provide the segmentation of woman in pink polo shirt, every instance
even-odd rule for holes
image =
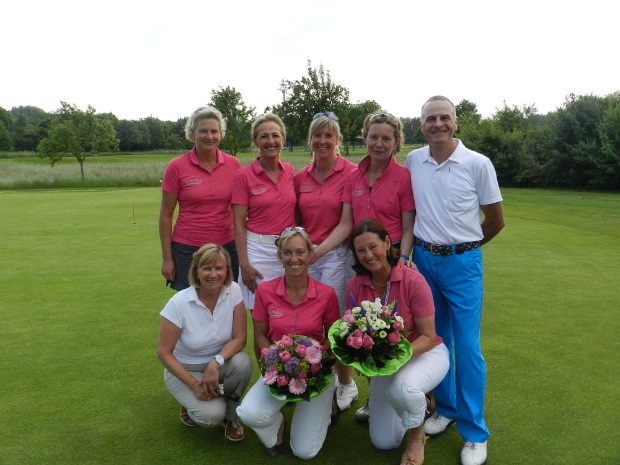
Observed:
[[[282,230],[295,222],[295,209],[296,199],[293,182],[294,170],[291,164],[280,161],[280,153],[286,137],[286,131],[282,120],[274,114],[267,113],[255,120],[252,127],[252,140],[260,154],[251,164],[244,167],[237,173],[234,182],[232,197],[235,238],[239,261],[241,279],[239,283],[243,292],[246,308],[252,309],[254,305],[254,293],[261,280],[269,280],[283,275],[282,266],[278,259],[275,241]]]
[[[377,218],[386,226],[394,245],[401,255],[401,262],[408,260],[413,244],[414,203],[410,176],[405,167],[396,162],[395,157],[404,144],[404,135],[402,129],[402,122],[391,114],[383,112],[366,116],[364,121],[362,135],[366,145],[368,154],[348,176],[342,194],[342,213],[339,224],[325,240],[315,250],[315,261],[348,238],[355,223],[367,218]],[[339,382],[349,386],[353,383],[351,367],[340,367],[336,364]],[[364,422],[368,420],[368,400],[356,413],[355,420]]]
[[[446,375],[449,367],[448,350],[435,331],[434,305],[431,290],[423,276],[416,270],[399,263],[398,253],[394,248],[387,230],[377,219],[369,218],[355,225],[351,237],[351,246],[355,256],[355,275],[348,282],[348,296],[352,296],[356,302],[373,301],[379,297],[384,305],[397,301],[397,313],[403,320],[403,325],[409,332],[407,338],[412,344],[412,358],[393,375],[372,378],[370,382],[370,434],[372,443],[379,449],[393,449],[399,447],[404,436],[408,430],[408,441],[400,463],[421,464],[424,458],[424,446],[426,439],[423,428],[427,403],[425,394],[435,388]],[[347,306],[352,308],[352,300],[348,297]]]
[[[313,246],[308,234],[300,227],[289,227],[284,230],[278,241],[277,253],[284,271],[284,276],[260,284],[257,289],[254,310],[252,314],[254,326],[254,338],[259,352],[284,336],[292,334],[310,337],[329,347],[326,335],[329,328],[339,317],[338,299],[333,288],[315,280],[307,274]],[[261,376],[247,393],[237,411],[242,422],[254,430],[265,447],[268,455],[275,456],[283,453],[286,419],[280,411],[286,403],[275,399],[270,393]],[[324,392],[308,401],[296,402],[290,432],[290,446],[294,455],[303,459],[310,459],[320,451],[326,436],[330,418],[334,386],[333,382]]]
[[[162,274],[172,288],[178,291],[189,287],[188,275],[193,253],[206,243],[212,243],[224,246],[231,257],[234,281],[238,280],[238,261],[234,238],[233,221],[231,204],[232,188],[235,176],[241,165],[237,159],[219,150],[218,146],[225,134],[226,124],[221,113],[213,107],[199,107],[188,119],[185,129],[187,139],[197,144],[191,151],[171,161],[165,170],[162,186],[162,196],[159,220],[159,231],[163,261],[161,270]],[[173,231],[172,220],[177,203],[179,208],[177,219]]]

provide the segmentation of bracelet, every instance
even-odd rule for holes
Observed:
[[[408,261],[409,260],[409,256],[407,255],[401,254],[400,257],[403,258]]]

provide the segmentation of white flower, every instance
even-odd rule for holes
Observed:
[[[372,306],[371,302],[367,301],[363,301],[361,302],[361,306],[365,311],[371,310]]]
[[[360,307],[354,307],[352,310],[352,312],[353,316],[358,317],[360,314],[361,316],[361,311]]]
[[[347,331],[343,331],[340,333],[340,337],[342,338],[346,338],[344,337],[348,336],[349,332]]]
[[[341,322],[339,329],[343,332],[348,331],[350,327],[348,323],[345,322]]]
[[[388,337],[387,336],[387,335],[386,331],[381,331],[377,334],[379,334],[379,337],[384,338]]]

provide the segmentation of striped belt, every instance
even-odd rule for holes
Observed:
[[[423,241],[417,237],[414,237],[414,245],[421,247],[426,251],[434,255],[444,256],[448,256],[456,254],[461,254],[481,247],[481,241],[475,241],[452,245],[439,245],[430,243]]]
[[[279,236],[277,235],[263,235],[252,232],[246,229],[246,237],[254,241],[272,245],[275,245],[276,241]]]

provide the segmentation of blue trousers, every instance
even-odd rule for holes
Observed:
[[[438,256],[424,250],[420,246],[415,246],[413,259],[419,270],[426,279],[432,290],[435,307],[436,330],[450,351],[450,368],[444,379],[434,390],[438,413],[447,418],[456,419],[457,428],[465,441],[485,442],[490,435],[484,420],[484,404],[486,385],[486,365],[481,351],[480,338],[480,327],[482,311],[483,285],[482,253],[480,248],[457,255],[445,256]]]

